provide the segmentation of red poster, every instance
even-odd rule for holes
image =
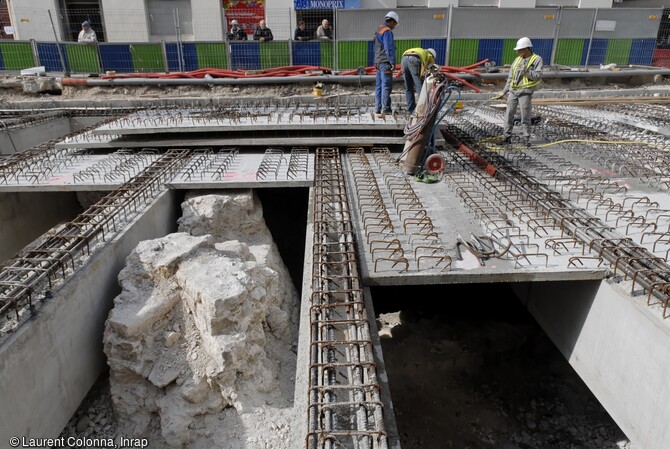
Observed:
[[[265,0],[222,0],[228,29],[230,30],[232,20],[237,20],[239,25],[250,37],[258,26],[259,22],[265,18],[264,9]]]

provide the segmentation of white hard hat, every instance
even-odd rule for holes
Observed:
[[[533,46],[531,40],[527,37],[523,37],[518,40],[516,45],[513,51],[517,51],[526,48],[530,48]]]
[[[399,23],[399,17],[397,13],[393,11],[391,11],[386,14],[385,19],[392,19],[397,23]]]
[[[436,51],[432,48],[430,48],[426,50],[428,53],[432,55],[433,59],[436,59]]]
[[[232,20],[231,23],[231,25],[238,25],[238,21],[236,20]]]

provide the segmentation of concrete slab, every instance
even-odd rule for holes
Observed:
[[[294,108],[277,108],[266,110],[262,109],[239,112],[235,110],[223,111],[215,110],[203,111],[184,109],[149,111],[141,111],[104,125],[92,131],[93,135],[139,135],[172,133],[235,132],[261,130],[304,131],[309,128],[347,131],[356,130],[402,130],[406,122],[404,115],[395,114],[382,118],[376,118],[373,109],[365,108],[356,108],[337,112],[333,107],[326,109]]]
[[[561,248],[560,254],[556,254],[547,246],[549,238],[560,238],[560,232],[542,237],[526,231],[527,225],[511,214],[506,219],[510,221],[510,229],[517,228],[519,235],[511,235],[514,252],[528,254],[513,259],[511,250],[503,259],[490,259],[482,262],[460,245],[460,261],[457,246],[457,238],[471,241],[471,235],[494,235],[474,213],[466,207],[457,194],[458,185],[443,181],[433,184],[420,183],[398,172],[398,176],[408,180],[432,223],[433,229],[439,237],[438,244],[444,251],[429,254],[447,254],[453,259],[450,268],[443,264],[433,268],[434,262],[423,257],[426,253],[415,238],[422,233],[411,225],[405,228],[398,213],[382,172],[368,155],[380,191],[394,229],[394,235],[385,240],[398,239],[408,263],[395,264],[379,256],[384,251],[376,250],[377,254],[373,255],[372,248],[381,246],[372,242],[380,240],[379,234],[365,234],[366,226],[370,227],[371,222],[363,220],[361,202],[356,194],[356,188],[350,164],[345,160],[345,175],[355,220],[362,276],[366,284],[372,286],[499,282],[602,279],[607,274],[607,270],[592,266],[581,268],[568,266],[571,258],[582,255],[581,248]],[[505,235],[497,237],[499,241],[505,240]]]
[[[276,166],[268,166],[266,170],[261,170],[265,154],[257,153],[240,153],[229,163],[224,164],[225,155],[217,154],[194,154],[182,172],[178,173],[167,186],[174,189],[251,188],[288,187],[308,187],[313,184],[314,172],[314,154],[304,155],[300,163],[291,165],[291,155],[287,151]],[[126,154],[114,153],[106,155],[82,155],[70,158],[68,164],[63,164],[57,170],[41,173],[42,178],[29,177],[21,175],[0,185],[0,192],[64,192],[87,191],[110,191],[116,189],[158,157],[158,154]]]
[[[93,136],[90,132],[88,136],[80,135],[67,139],[55,144],[55,148],[96,149],[141,148],[151,147],[156,148],[173,148],[177,145],[188,145],[189,148],[204,147],[253,146],[267,147],[275,145],[288,146],[362,146],[385,145],[400,145],[405,143],[400,131],[398,136],[385,135],[369,136],[350,136],[343,133],[335,137],[327,136],[316,136],[303,135],[299,136],[263,137],[248,136],[235,138],[227,137],[190,137],[186,143],[181,139],[172,139],[156,136],[150,139],[142,139],[138,136],[131,136],[119,137],[104,135]]]
[[[312,187],[314,176],[314,154],[304,155],[301,168],[289,171],[291,155],[287,153],[282,155],[281,160],[275,167],[267,171],[259,171],[266,155],[258,154],[241,153],[236,156],[226,170],[222,170],[222,165],[225,155],[193,155],[190,163],[167,184],[168,187],[176,189],[207,189],[293,187]]]
[[[38,176],[19,173],[16,177],[7,180],[0,185],[0,192],[53,192],[76,191],[109,191],[118,188],[156,159],[158,154],[133,155],[123,156],[116,153],[105,155],[68,155],[65,162],[53,167],[53,169],[40,171]]]

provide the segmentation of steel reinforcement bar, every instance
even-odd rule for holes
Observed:
[[[141,213],[144,207],[154,200],[164,189],[164,183],[170,181],[187,161],[188,150],[170,150],[119,188],[104,197],[70,222],[52,229],[42,237],[41,242],[35,246],[24,249],[0,271],[0,316],[8,316],[7,320],[0,323],[0,334],[11,332],[22,322],[35,312],[40,300],[46,300],[52,295],[51,291],[59,280],[64,281],[74,273],[76,267],[83,265],[92,253],[96,245],[110,240],[128,224]]]
[[[312,287],[310,310],[310,351],[307,449],[355,448],[360,449],[386,449],[388,445],[384,422],[380,388],[378,381],[370,330],[359,271],[353,227],[340,155],[337,148],[317,148],[316,155],[313,208],[314,239],[313,244]]]
[[[545,219],[550,220],[561,230],[563,236],[569,236],[579,240],[593,254],[613,265],[615,275],[620,271],[626,278],[631,277],[634,285],[639,285],[647,295],[649,304],[654,297],[661,303],[663,319],[665,318],[670,299],[670,266],[665,259],[654,254],[616,231],[615,227],[606,223],[583,208],[577,206],[557,192],[525,171],[517,167],[501,153],[485,149],[474,140],[482,136],[474,136],[468,128],[471,124],[462,119],[449,117],[451,123],[443,134],[447,140],[465,143],[473,152],[470,157],[481,167],[491,167],[490,174],[508,183],[516,189],[523,198],[535,207],[545,212]]]

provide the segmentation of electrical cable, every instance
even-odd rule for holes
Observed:
[[[637,141],[610,141],[600,140],[578,139],[565,139],[538,145],[534,145],[530,147],[522,146],[524,147],[506,147],[493,145],[484,145],[487,149],[494,150],[503,150],[518,149],[522,150],[533,149],[537,149],[549,147],[560,144],[567,143],[585,143],[608,144],[629,144],[642,145],[660,148],[666,148],[666,146],[647,142]],[[503,136],[496,136],[479,140],[478,143],[484,143],[498,140]]]
[[[512,241],[508,239],[508,243],[505,247],[499,240],[487,235],[482,235],[478,236],[471,233],[471,240],[469,241],[464,240],[459,234],[457,238],[457,243],[466,247],[473,255],[482,260],[486,260],[492,258],[503,258],[510,249],[512,245]],[[500,250],[496,249],[496,245],[501,248]]]

